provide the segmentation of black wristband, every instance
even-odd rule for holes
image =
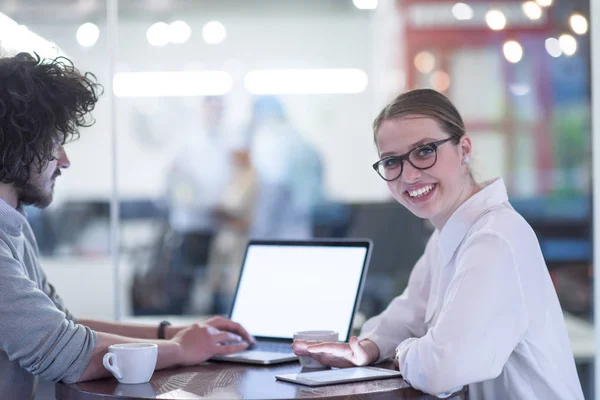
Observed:
[[[165,320],[165,321],[160,322],[158,329],[157,338],[160,339],[165,339],[165,329],[167,326],[171,326],[171,324],[170,322]]]

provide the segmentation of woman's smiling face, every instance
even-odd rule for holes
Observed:
[[[428,219],[439,228],[443,225],[462,201],[466,189],[471,187],[472,180],[463,159],[471,153],[471,140],[465,134],[461,137],[448,141],[437,148],[437,159],[432,167],[425,169],[416,168],[404,159],[401,177],[387,183],[388,187],[394,198],[414,214],[419,217]],[[380,159],[394,155],[402,155],[420,146],[447,139],[452,136],[443,130],[435,120],[428,117],[416,115],[408,115],[383,121],[376,133],[376,142]],[[431,147],[424,150],[429,154],[417,153],[423,156],[436,156],[431,153]]]

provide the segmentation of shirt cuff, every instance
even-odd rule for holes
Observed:
[[[392,360],[394,356],[394,349],[396,344],[385,338],[385,337],[373,332],[368,332],[362,333],[358,336],[359,341],[362,340],[367,339],[375,343],[379,350],[379,358],[373,363],[375,364],[383,362],[388,360]]]
[[[403,341],[396,347],[395,352],[395,358],[398,362],[399,364],[400,372],[402,372],[402,369],[401,369],[404,358],[406,357],[406,353],[407,349],[410,345],[412,343],[418,340],[418,338],[408,338]]]
[[[403,379],[407,384],[412,385],[408,379],[407,379],[402,370],[404,358],[406,357],[406,353],[411,344],[420,339],[416,338],[409,338],[401,342],[396,348],[395,357],[398,362],[398,366],[399,370],[402,374]],[[446,398],[461,390],[462,386],[450,391],[436,395],[436,397],[441,398]]]

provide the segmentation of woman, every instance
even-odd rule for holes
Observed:
[[[561,309],[536,237],[530,226],[509,204],[503,179],[476,184],[469,168],[472,149],[471,139],[466,135],[462,118],[449,100],[436,91],[424,89],[403,93],[384,109],[374,121],[374,134],[380,160],[372,166],[386,182],[394,198],[418,217],[427,218],[436,228],[426,247],[425,252],[414,267],[407,287],[403,294],[392,301],[385,311],[365,322],[360,337],[352,337],[348,343],[294,342],[294,349],[297,355],[309,355],[323,364],[339,367],[370,364],[394,357],[404,378],[414,387],[431,394],[445,396],[469,384],[470,397],[476,399],[583,399]]]

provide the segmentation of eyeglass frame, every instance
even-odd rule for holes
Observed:
[[[433,167],[437,163],[438,149],[439,146],[453,139],[459,139],[460,137],[456,135],[453,135],[448,138],[433,142],[427,143],[422,144],[401,155],[396,156],[394,155],[388,156],[381,159],[374,163],[372,166],[377,173],[381,178],[387,182],[391,182],[396,180],[400,178],[403,172],[405,159],[412,166],[416,169],[421,170],[426,170]],[[410,160],[409,156],[412,152],[426,146],[430,146],[434,148],[435,154],[435,159],[433,163],[429,166],[424,168],[415,166]],[[400,161],[400,172],[397,177],[391,179],[387,179],[379,172],[378,168],[379,164],[385,161],[392,159],[396,159]]]

